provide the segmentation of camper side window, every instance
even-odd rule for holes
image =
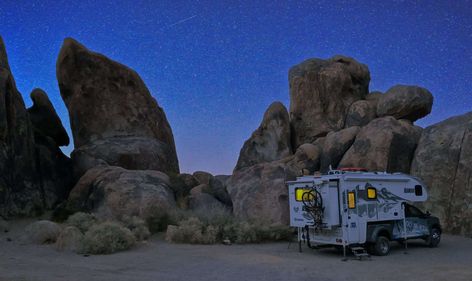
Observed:
[[[418,196],[422,196],[423,192],[422,191],[422,186],[420,185],[415,185],[415,195]]]

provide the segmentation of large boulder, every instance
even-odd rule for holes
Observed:
[[[368,87],[370,79],[370,74],[366,65],[358,63],[354,59],[342,56],[336,56],[327,60],[317,59],[309,59],[291,68],[289,72],[290,94],[290,117],[292,129],[292,142],[295,148],[304,143],[309,143],[314,141],[317,137],[325,136],[328,132],[344,128],[346,116],[350,107],[354,102],[365,98],[368,93]]]
[[[345,123],[345,127],[362,126],[367,125],[371,121],[376,118],[376,109],[377,109],[375,101],[364,100],[360,100],[355,102],[351,105],[347,114]]]
[[[200,185],[195,187],[191,190],[189,198],[188,208],[192,210],[206,210],[211,212],[212,209],[224,209],[225,205],[220,201],[212,195],[208,193],[209,186],[205,184]]]
[[[176,165],[175,159],[167,157],[171,151],[168,146],[162,145],[161,141],[152,138],[128,136],[130,137],[111,137],[104,139],[97,140],[88,144],[74,149],[71,155],[74,166],[74,172],[76,177],[80,177],[89,169],[105,163],[109,165],[117,166],[132,170],[143,170],[174,171],[172,167]]]
[[[231,207],[232,205],[231,199],[226,189],[226,182],[221,180],[221,176],[217,178],[206,172],[198,171],[193,174],[199,183],[200,184],[191,189],[190,195],[192,196],[195,195],[195,190],[199,193],[205,193],[210,195],[219,201],[226,206]]]
[[[142,80],[135,71],[100,54],[92,52],[74,40],[69,38],[64,41],[57,62],[57,76],[61,95],[68,109],[75,147],[81,152],[73,154],[73,158],[80,158],[85,155],[87,159],[73,159],[80,163],[99,163],[101,159],[110,165],[119,165],[129,169],[153,169],[171,173],[179,173],[178,163],[172,131],[163,110],[152,96]],[[84,171],[80,170],[79,175]]]
[[[256,129],[248,140],[243,144],[235,170],[254,165],[259,163],[268,162],[281,159],[291,155],[292,154],[289,115],[284,105],[279,102],[274,102],[269,107],[265,113],[262,121],[258,129]]]
[[[415,153],[411,169],[411,174],[420,177],[429,188],[429,200],[424,203],[425,207],[440,218],[444,231],[457,234],[472,236],[472,185],[471,181],[472,169],[472,112],[463,115],[454,117],[428,127],[423,132]]]
[[[72,190],[64,207],[67,212],[72,213],[80,211],[93,213],[100,218],[121,219],[128,217],[136,216],[145,219],[150,216],[153,208],[158,207],[165,209],[171,209],[175,207],[175,202],[174,195],[170,187],[170,181],[168,176],[162,172],[149,170],[127,170],[121,167],[109,166],[98,166],[87,171]]]
[[[288,190],[285,184],[286,180],[293,180],[299,173],[297,169],[290,166],[283,160],[258,164],[235,171],[227,183],[227,189],[231,197],[233,205],[233,212],[236,218],[263,221],[267,223],[289,224]]]
[[[294,155],[283,159],[280,161],[284,162],[293,169],[298,171],[300,175],[301,174],[312,174],[320,169],[320,162],[322,151],[322,146],[315,144],[307,143],[299,146],[296,151]]]
[[[320,172],[327,172],[330,166],[334,169],[336,168],[346,152],[351,146],[360,130],[360,127],[355,126],[335,132],[330,132],[326,137],[322,151],[320,163]]]
[[[410,170],[410,165],[419,139],[421,135],[421,128],[413,125],[409,122],[405,120],[398,120],[390,116],[381,118],[377,118],[361,129],[357,135],[354,142],[344,155],[341,160],[338,167],[360,167],[375,171],[401,172],[408,173]]]
[[[57,146],[65,146],[69,144],[69,138],[64,127],[63,126],[60,119],[55,110],[47,95],[43,90],[39,89],[35,89],[31,92],[30,96],[34,104],[27,110],[35,132],[35,134],[40,135],[46,136],[52,138],[56,142]]]
[[[4,44],[0,36],[0,216],[7,217],[22,215],[33,215],[37,214],[43,210],[44,206],[38,172],[36,165],[35,149],[33,129],[23,100],[21,95],[18,91],[10,69]]]
[[[413,122],[429,114],[431,111],[433,103],[433,95],[426,89],[418,86],[396,85],[388,90],[385,94],[381,95],[377,105],[377,116],[392,116],[398,119],[407,119]]]
[[[213,175],[207,172],[203,171],[197,171],[193,173],[193,177],[196,179],[199,184],[205,184],[209,185],[211,180],[213,177]]]

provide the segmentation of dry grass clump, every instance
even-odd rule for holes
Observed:
[[[134,245],[136,241],[135,237],[131,231],[117,223],[113,222],[104,222],[104,223],[92,226],[85,234],[83,242],[82,249],[84,253],[91,254],[108,254],[129,249]]]
[[[292,231],[289,226],[279,225],[270,225],[264,222],[256,221],[237,221],[228,209],[214,206],[204,208],[195,210],[191,213],[187,213],[187,216],[192,215],[179,221],[174,225],[170,225],[167,229],[166,240],[175,243],[208,244],[218,243],[228,239],[232,242],[241,244],[248,243],[258,243],[270,241],[287,241],[291,239],[293,235]]]
[[[76,227],[83,233],[87,232],[91,227],[99,222],[97,218],[92,214],[80,212],[77,212],[69,217],[66,222],[67,225]]]
[[[180,243],[201,244],[213,244],[217,242],[217,238],[218,232],[217,228],[211,225],[207,226],[201,222],[198,218],[194,217],[190,218],[180,222],[178,226],[169,226],[166,235],[166,240],[170,242]]]
[[[55,248],[61,251],[66,251],[81,252],[83,243],[84,235],[79,228],[78,228],[74,226],[67,226],[62,230],[57,239],[56,241]]]
[[[124,217],[122,220],[123,224],[132,232],[135,237],[137,241],[147,240],[151,235],[151,234],[145,221],[138,217],[135,216],[131,217]]]

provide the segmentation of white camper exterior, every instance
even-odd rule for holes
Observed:
[[[332,170],[327,175],[297,177],[297,180],[287,182],[289,195],[290,215],[290,226],[298,228],[298,236],[299,242],[315,243],[321,245],[352,247],[356,245],[375,245],[380,235],[390,240],[405,240],[411,238],[429,238],[433,229],[440,230],[439,220],[435,226],[436,218],[426,219],[430,214],[424,214],[414,207],[404,203],[413,202],[425,202],[428,197],[428,192],[423,182],[418,178],[400,173],[391,174],[383,172],[376,172]],[[410,214],[416,212],[420,213],[416,216]]]

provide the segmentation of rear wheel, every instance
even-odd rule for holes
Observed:
[[[374,254],[378,256],[383,256],[388,255],[388,254],[390,250],[390,242],[388,238],[384,236],[378,236],[375,243],[372,248],[373,255]]]
[[[426,244],[430,247],[437,247],[440,242],[441,238],[441,233],[439,229],[437,228],[432,228],[430,234],[426,239]]]

